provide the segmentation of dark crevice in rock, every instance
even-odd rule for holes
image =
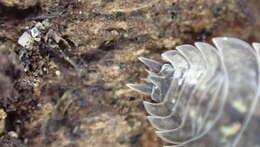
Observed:
[[[2,19],[6,20],[19,19],[24,19],[30,17],[36,16],[40,13],[41,9],[42,8],[38,5],[33,6],[25,9],[21,9],[14,7],[8,7],[0,5],[0,20]]]

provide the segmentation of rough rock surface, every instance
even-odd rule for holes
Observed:
[[[163,144],[156,136],[148,121],[141,101],[149,99],[132,91],[126,87],[126,83],[132,83],[145,76],[144,66],[136,60],[139,55],[158,59],[161,52],[172,49],[179,44],[197,41],[210,41],[213,36],[230,36],[237,37],[250,42],[260,41],[260,3],[256,0],[133,0],[44,0],[37,4],[32,3],[29,9],[20,10],[20,8],[0,10],[0,97],[0,107],[6,115],[4,129],[1,134],[0,146],[15,147],[18,142],[30,147],[120,147],[159,147]],[[32,48],[24,48],[17,43],[19,37],[25,32],[29,33],[36,25],[39,29],[40,35],[34,42]],[[13,5],[25,7],[23,1],[13,1]],[[0,6],[9,7],[4,0],[0,0]]]
[[[35,6],[37,4],[38,0],[0,0],[0,5],[2,5],[6,7],[15,7],[19,9],[26,9],[30,7]]]

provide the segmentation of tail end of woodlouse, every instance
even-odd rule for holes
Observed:
[[[127,88],[128,87],[133,90],[140,93],[147,95],[150,95],[152,93],[153,89],[153,87],[149,85],[143,84],[129,84],[131,83],[127,84]]]
[[[143,63],[152,71],[159,72],[161,70],[162,64],[154,60],[143,57],[138,57],[139,60]]]
[[[148,116],[148,119],[150,123],[155,129],[160,130],[170,130],[175,129],[180,126],[181,122],[180,118],[177,117],[173,115],[169,117]]]
[[[253,131],[259,132],[259,128],[250,128],[246,130],[250,125],[259,122],[254,115],[255,107],[259,106],[260,84],[259,78],[260,68],[260,43],[254,43],[251,45],[244,41],[236,38],[228,37],[218,37],[212,39],[213,45],[201,42],[197,42],[193,45],[185,45],[177,46],[175,50],[170,50],[161,54],[161,59],[166,62],[162,63],[139,56],[139,60],[146,65],[148,75],[144,83],[148,85],[136,84],[128,84],[127,86],[140,93],[146,94],[151,96],[152,102],[144,101],[144,109],[148,112],[148,119],[151,125],[157,130],[156,133],[163,141],[173,145],[163,147],[193,147],[206,146],[208,142],[217,147],[230,146],[235,147],[240,143],[247,142],[250,144],[259,145],[258,140],[252,137],[243,136],[243,133],[249,133]],[[226,118],[240,117],[242,121],[238,123],[233,119],[226,119]],[[230,129],[234,129],[234,133],[230,133]],[[225,138],[224,142],[217,140]],[[243,64],[243,68],[238,67]],[[246,146],[243,144],[238,147]],[[234,111],[238,112],[234,115]]]
[[[252,43],[252,45],[257,52],[260,53],[260,43]]]

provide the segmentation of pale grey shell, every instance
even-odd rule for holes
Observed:
[[[166,51],[161,56],[166,63],[162,64],[156,61],[142,57],[138,58],[149,68],[148,72],[148,76],[145,80],[146,84],[128,84],[129,87],[139,92],[150,95],[154,103],[144,102],[145,109],[149,114],[148,119],[153,127],[157,129],[156,133],[159,137],[170,145],[164,147],[256,147],[260,147],[260,104],[259,100],[260,90],[260,43],[253,43],[252,46],[245,42],[236,38],[224,37],[213,38],[214,47],[208,43],[198,42],[194,45],[185,45],[177,46],[175,50]]]

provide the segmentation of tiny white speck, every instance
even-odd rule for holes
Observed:
[[[61,75],[61,72],[57,70],[55,73],[58,77],[59,76]]]
[[[176,102],[175,98],[174,100],[173,98],[172,103],[175,104]]]

